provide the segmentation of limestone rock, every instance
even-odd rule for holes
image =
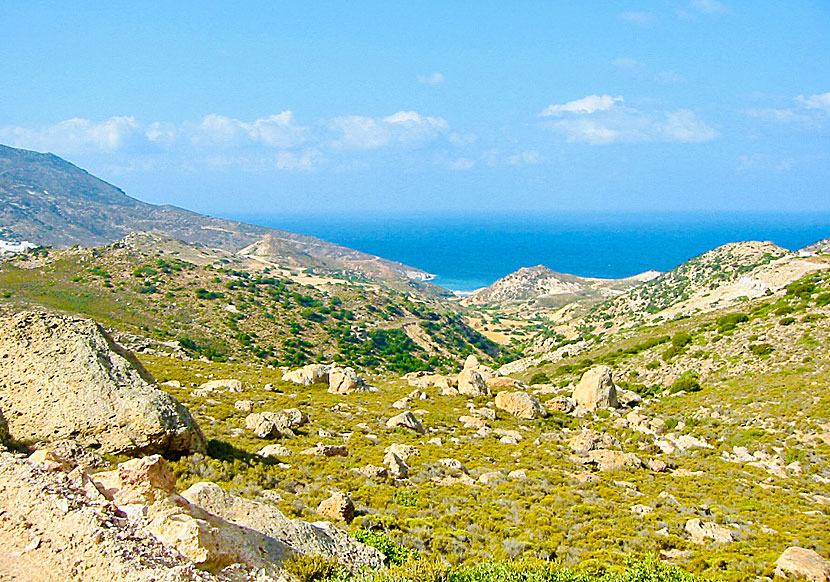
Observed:
[[[459,471],[465,473],[469,473],[467,467],[460,461],[456,459],[448,458],[439,459],[439,464],[451,470],[455,471]]]
[[[568,442],[570,448],[577,452],[586,452],[601,448],[605,448],[618,445],[618,441],[612,436],[606,433],[601,433],[592,429],[587,429],[573,435]]]
[[[420,421],[415,416],[411,411],[407,411],[390,418],[386,423],[386,427],[392,429],[398,427],[406,428],[422,434],[426,432]]]
[[[492,393],[480,373],[474,369],[464,369],[458,376],[458,393],[469,396],[488,396]]]
[[[272,444],[264,447],[257,451],[257,455],[264,457],[277,457],[277,458],[290,456],[294,453],[286,447],[278,444]]]
[[[206,382],[200,385],[193,393],[196,396],[203,397],[213,393],[240,393],[244,391],[244,385],[239,379],[218,379]]]
[[[497,408],[524,419],[533,419],[546,417],[548,413],[538,400],[527,393],[522,391],[512,392],[503,391],[497,394],[495,400],[495,404]]]
[[[305,450],[300,454],[309,455],[313,455],[327,457],[333,457],[337,456],[348,457],[348,448],[344,445],[326,445],[319,443],[314,447]]]
[[[549,411],[569,414],[575,409],[576,405],[572,398],[565,396],[557,396],[545,402],[545,406]]]
[[[310,385],[324,383],[329,383],[329,378],[330,366],[322,364],[310,364],[301,368],[287,372],[282,377],[282,381],[291,382],[302,385]]]
[[[181,494],[183,498],[209,512],[240,527],[260,532],[276,540],[297,553],[323,556],[335,559],[346,567],[357,569],[363,566],[377,569],[383,562],[383,555],[378,551],[359,542],[343,531],[329,524],[317,523],[313,524],[299,520],[289,519],[273,504],[250,500],[235,496],[212,483],[203,482],[196,484]]]
[[[463,367],[464,370],[475,370],[479,368],[479,363],[477,357],[473,354],[469,354],[465,360]]]
[[[823,558],[815,551],[795,546],[786,549],[776,561],[775,575],[786,578],[805,578],[812,582],[830,582],[830,561]]]
[[[250,413],[253,409],[253,402],[250,400],[239,400],[234,403],[234,408],[239,411],[245,413]]]
[[[342,492],[335,492],[332,496],[320,503],[317,509],[317,513],[334,521],[341,521],[349,523],[354,519],[355,507],[350,497]]]
[[[472,428],[479,429],[484,428],[489,426],[485,419],[479,416],[469,416],[465,415],[458,418],[460,423],[461,422],[464,428]]]
[[[588,457],[588,462],[596,464],[600,471],[612,471],[630,468],[637,468],[642,467],[643,463],[635,454],[618,451],[603,449],[589,450]]]
[[[616,395],[618,403],[623,407],[633,407],[641,404],[643,400],[641,396],[635,392],[628,390],[616,388]]]
[[[433,374],[422,372],[413,372],[405,375],[403,379],[406,379],[409,386],[421,389],[433,387],[443,389],[449,389],[454,387],[457,381],[450,377],[438,374]]]
[[[263,439],[269,439],[294,435],[287,417],[278,413],[270,412],[248,414],[245,420],[245,425],[247,429],[253,432],[256,437]]]
[[[407,464],[402,458],[393,452],[387,452],[383,459],[383,463],[387,466],[389,475],[396,479],[404,479],[408,477],[409,466]]]
[[[350,394],[355,392],[366,391],[367,387],[365,380],[356,373],[353,368],[349,367],[344,368],[336,367],[332,367],[329,373],[329,385],[328,392],[336,394]]]
[[[506,478],[503,472],[499,470],[486,472],[481,474],[478,479],[479,483],[486,485],[496,485],[505,481]]]
[[[0,445],[5,444],[9,439],[9,434],[7,421],[3,415],[2,410],[0,410]]]
[[[607,366],[597,366],[585,372],[577,386],[574,388],[573,397],[578,407],[592,411],[601,408],[614,408],[619,407],[616,396],[616,389],[613,381],[611,368]]]
[[[510,377],[502,376],[494,376],[489,378],[485,378],[485,382],[489,388],[494,389],[498,388],[505,389],[524,390],[528,387],[523,383]]]
[[[384,452],[387,453],[391,452],[399,456],[404,460],[407,460],[411,457],[416,456],[420,456],[420,451],[416,446],[404,444],[392,444],[386,448]]]
[[[386,478],[387,474],[387,470],[383,467],[372,465],[368,465],[352,469],[354,471],[368,478],[373,479],[381,479]]]
[[[205,438],[198,425],[185,407],[171,396],[155,388],[153,379],[132,353],[117,345],[103,328],[92,320],[43,312],[20,312],[0,322],[0,406],[6,418],[11,440],[23,442],[49,442],[70,438],[101,453],[137,454],[158,453],[175,456],[205,449]]]
[[[733,541],[733,534],[729,529],[711,522],[703,522],[698,517],[687,521],[685,525],[685,530],[691,537],[692,542],[698,544],[704,544],[707,539],[711,539],[719,543],[725,543]]]

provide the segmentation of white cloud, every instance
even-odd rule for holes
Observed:
[[[134,117],[118,116],[99,122],[94,122],[88,119],[74,118],[37,129],[14,127],[0,129],[0,136],[5,143],[42,151],[74,153],[87,151],[102,152],[113,152],[121,149],[140,136],[140,128]]]
[[[542,157],[538,151],[532,150],[528,150],[508,157],[506,161],[510,165],[533,165],[541,163]]]
[[[767,172],[771,171],[784,172],[793,169],[795,164],[795,160],[791,158],[776,158],[768,154],[753,154],[749,155],[743,155],[739,157],[739,162],[736,171],[739,173],[744,173]]]
[[[603,109],[582,108],[578,113],[567,118],[548,121],[543,124],[564,136],[567,141],[597,145],[616,143],[636,143],[659,142],[694,143],[709,141],[717,137],[719,133],[696,116],[691,110],[685,109],[670,111],[645,111],[627,106],[610,106]]]
[[[477,161],[467,158],[461,158],[451,162],[449,165],[450,169],[456,171],[466,171],[471,169],[475,167]]]
[[[815,109],[827,112],[830,112],[830,92],[826,92],[828,93],[816,94],[808,96],[800,95],[795,98],[796,101],[808,109]]]
[[[653,14],[642,11],[626,11],[619,14],[620,19],[631,24],[643,26],[651,24],[653,22],[654,18]]]
[[[424,116],[414,111],[400,111],[384,118],[375,118],[359,116],[349,116],[334,118],[327,123],[328,129],[336,134],[333,144],[339,148],[376,149],[392,145],[416,146],[428,143],[438,138],[448,130],[449,126],[445,119],[434,117]]]
[[[545,108],[538,116],[542,117],[559,116],[566,113],[585,114],[590,114],[601,111],[606,111],[612,108],[616,103],[623,102],[623,96],[613,97],[607,94],[599,95],[593,94],[580,99],[561,104],[552,104]]]
[[[246,144],[260,144],[270,147],[283,149],[295,147],[305,142],[308,129],[296,124],[291,111],[284,111],[280,113],[264,117],[248,122],[216,114],[207,115],[200,122],[183,124],[179,133],[183,135],[194,145],[203,146],[235,147]]]
[[[427,85],[437,85],[441,84],[446,80],[443,74],[439,72],[434,72],[428,75],[422,74],[418,75],[417,79],[419,83]]]

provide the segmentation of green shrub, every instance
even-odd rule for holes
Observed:
[[[537,372],[529,379],[529,385],[545,384],[550,382],[549,376],[544,372]]]
[[[751,344],[748,349],[755,355],[761,357],[767,356],[773,352],[775,348],[768,343],[761,343],[757,344]]]
[[[681,391],[694,392],[701,390],[701,386],[697,374],[690,371],[685,372],[670,386],[669,391],[672,393],[676,393]]]
[[[744,313],[734,313],[719,317],[716,321],[718,327],[718,331],[722,334],[733,330],[741,323],[749,321],[749,316]]]
[[[417,557],[417,552],[413,549],[400,545],[393,541],[385,533],[361,529],[354,532],[353,535],[358,541],[377,549],[386,556],[386,563],[389,565],[401,565]]]
[[[320,556],[298,554],[283,562],[283,568],[302,582],[310,582],[327,580],[333,577],[341,568],[337,562],[333,559]]]

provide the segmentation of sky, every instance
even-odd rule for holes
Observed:
[[[87,1],[2,0],[0,10],[0,144],[56,153],[147,202],[172,204],[213,214],[618,211],[830,211],[830,1],[774,2],[725,0],[446,2],[349,2]]]

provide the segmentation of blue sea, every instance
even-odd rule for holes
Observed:
[[[558,272],[592,277],[615,278],[630,276],[651,269],[666,271],[693,257],[725,243],[749,240],[768,240],[790,250],[796,250],[830,236],[830,212],[821,213],[641,214],[624,213],[496,214],[476,215],[442,214],[383,215],[377,214],[238,214],[225,217],[264,226],[312,235],[352,248],[417,267],[435,275],[434,282],[450,290],[468,292],[487,285],[521,267],[542,264]]]

